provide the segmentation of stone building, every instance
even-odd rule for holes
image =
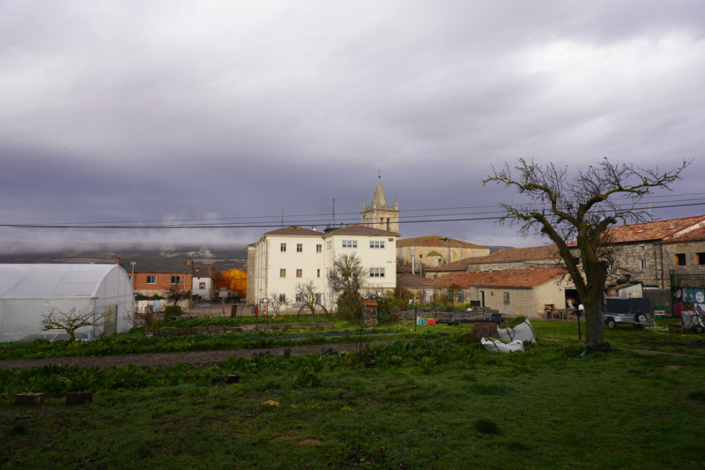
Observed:
[[[548,268],[536,267],[532,269],[510,269],[499,271],[491,271],[469,272],[461,274],[451,274],[438,278],[435,282],[438,289],[453,290],[458,291],[458,301],[468,302],[479,301],[481,306],[495,309],[504,314],[515,316],[522,315],[532,319],[545,318],[545,308],[547,304],[562,309],[565,305],[568,293],[573,287],[566,270],[561,268]]]
[[[693,273],[705,273],[705,216],[692,217],[651,222],[613,227],[607,232],[613,249],[614,269],[613,278],[626,278],[643,283],[645,287],[666,289],[670,287],[670,272]]]
[[[414,272],[423,271],[456,262],[471,257],[479,257],[489,255],[490,248],[446,237],[433,235],[401,239],[397,242],[397,258],[406,265],[414,264]]]
[[[424,274],[428,278],[434,279],[446,274],[455,274],[465,272],[512,269],[525,269],[535,267],[559,267],[564,264],[559,256],[557,248],[554,244],[536,247],[520,248],[509,248],[484,256],[467,258],[437,267],[426,269]]]
[[[394,233],[399,233],[399,212],[398,203],[396,200],[393,206],[388,205],[381,181],[381,176],[379,176],[377,185],[371,206],[366,206],[363,199],[362,203],[361,220],[362,225],[367,226]]]

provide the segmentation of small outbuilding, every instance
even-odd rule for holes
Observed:
[[[120,265],[98,264],[0,264],[0,342],[23,341],[38,339],[66,339],[70,336],[62,330],[43,331],[43,317],[53,312],[77,312],[82,314],[92,312],[96,319],[103,317],[97,326],[86,326],[77,330],[77,338],[90,339],[127,331],[131,328],[134,315],[134,294],[128,275]]]

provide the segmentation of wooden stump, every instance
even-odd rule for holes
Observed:
[[[92,402],[92,392],[69,392],[66,396],[66,405],[78,405],[83,404],[87,402]]]
[[[14,405],[27,406],[36,406],[44,402],[45,395],[42,393],[22,393],[20,394],[16,394],[14,400]]]

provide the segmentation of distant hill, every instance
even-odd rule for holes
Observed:
[[[247,250],[245,246],[220,247],[186,246],[152,247],[118,246],[108,247],[104,246],[89,245],[83,248],[73,248],[69,250],[48,250],[40,252],[33,251],[29,248],[22,250],[13,249],[11,253],[0,253],[0,263],[86,263],[105,264],[114,263],[116,257],[141,258],[154,257],[177,258],[192,258],[194,265],[214,266],[218,272],[234,268],[246,270],[247,264]]]

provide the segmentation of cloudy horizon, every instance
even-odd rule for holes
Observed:
[[[697,189],[705,171],[700,158],[705,140],[705,15],[700,1],[598,1],[575,4],[557,1],[440,2],[282,2],[154,1],[52,2],[0,0],[0,223],[42,225],[80,223],[246,223],[258,227],[163,230],[0,228],[0,252],[26,243],[39,249],[99,242],[138,244],[250,244],[280,222],[320,227],[333,221],[333,198],[337,222],[358,222],[362,199],[370,203],[380,171],[388,201],[398,199],[403,221],[449,218],[474,219],[497,216],[497,204],[521,200],[512,190],[480,184],[495,166],[524,159],[567,166],[574,172],[604,158],[645,168],[675,169],[683,160],[694,160],[670,193],[659,191],[650,199],[654,217],[663,219],[704,214],[705,200]],[[483,245],[529,246],[548,243],[537,237],[522,239],[512,227],[500,227],[492,220],[401,224],[401,237],[440,234]]]

